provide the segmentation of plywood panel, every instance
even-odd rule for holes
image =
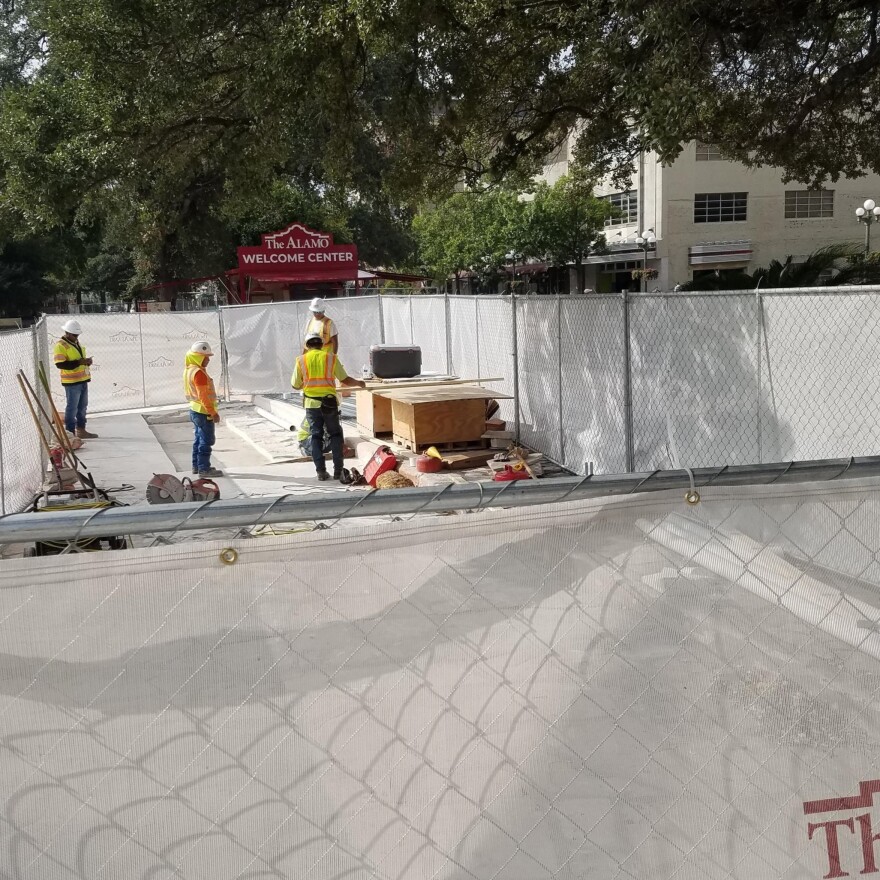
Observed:
[[[390,399],[377,396],[368,391],[356,391],[356,417],[358,425],[373,435],[392,432],[392,408]]]
[[[393,433],[408,440],[417,446],[441,443],[469,441],[478,442],[485,428],[485,403],[483,397],[464,400],[413,402],[391,399]]]
[[[509,399],[508,395],[489,389],[478,386],[456,385],[438,386],[420,388],[407,388],[382,390],[373,392],[389,399],[413,403],[422,402],[455,401],[469,399]]]

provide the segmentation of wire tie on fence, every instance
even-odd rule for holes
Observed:
[[[274,499],[272,501],[268,506],[260,515],[251,526],[252,529],[260,526],[264,518],[271,512],[273,508],[287,499],[293,493],[285,493],[285,494]]]
[[[567,491],[553,503],[561,503],[570,495],[592,479],[592,475],[586,475],[575,485]]]
[[[96,517],[110,508],[104,507],[97,509],[81,523],[74,538],[70,541],[68,541],[68,548],[76,545],[80,538],[85,527]]]
[[[844,476],[847,471],[852,467],[855,461],[855,457],[850,457],[842,471],[841,471],[832,478],[830,478],[835,480],[839,479]]]
[[[725,465],[721,467],[710,477],[706,479],[704,485],[711,485],[715,480],[719,478],[729,469],[729,465],[725,464]]]
[[[329,524],[321,522],[315,521],[315,529],[328,529],[334,527],[344,518],[349,516],[369,497],[376,493],[379,489],[373,488],[369,492],[362,494],[354,504],[344,511],[331,522]]]
[[[647,483],[655,477],[659,473],[661,473],[660,469],[656,469],[648,474],[638,483],[631,490],[629,494],[634,494],[638,492],[645,483]]]
[[[786,475],[793,466],[795,462],[789,461],[784,469],[772,479],[767,482],[768,486],[774,483]]]
[[[201,503],[195,510],[191,511],[187,517],[177,524],[171,532],[171,537],[172,537],[195,516],[207,507],[215,503],[215,499],[210,499]]]
[[[426,501],[409,516],[405,521],[409,522],[413,519],[429,505],[433,503],[443,495],[453,484],[449,483],[440,489],[440,491]]]

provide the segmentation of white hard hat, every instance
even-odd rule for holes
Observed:
[[[316,313],[323,313],[325,310],[325,303],[322,298],[316,297],[311,302],[309,306],[309,310]]]
[[[62,330],[66,333],[74,335],[80,335],[82,331],[81,325],[76,320],[72,319],[66,322],[62,327]]]
[[[209,356],[214,354],[209,343],[205,341],[196,341],[191,347],[189,352]]]
[[[305,343],[315,340],[322,341],[322,337],[320,333],[312,332],[307,335],[305,339]]]

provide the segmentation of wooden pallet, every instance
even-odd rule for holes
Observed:
[[[481,450],[486,448],[487,442],[481,439],[470,440],[466,441],[454,441],[427,443],[416,443],[409,439],[401,435],[395,433],[392,440],[395,444],[413,452],[420,453],[432,446],[442,453],[446,451],[451,452],[460,452],[468,450]]]

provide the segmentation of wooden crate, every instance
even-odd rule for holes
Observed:
[[[430,445],[460,442],[470,442],[478,445],[485,428],[485,412],[486,406],[484,397],[471,399],[424,401],[391,400],[392,418],[392,431],[398,442],[403,441],[408,448],[419,449]]]
[[[355,393],[356,399],[356,418],[358,425],[373,436],[391,433],[393,429],[392,420],[392,407],[389,398],[378,396],[367,390],[360,390]]]

